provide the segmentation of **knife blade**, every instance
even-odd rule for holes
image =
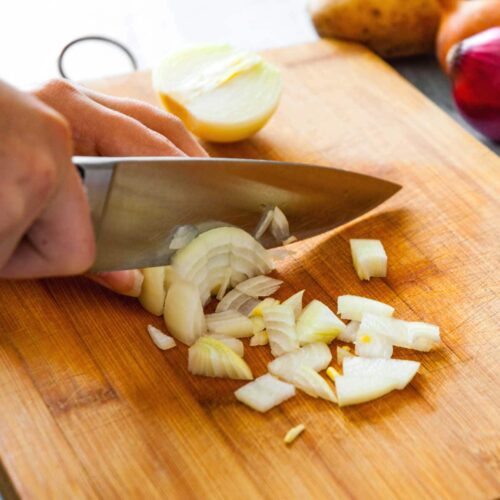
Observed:
[[[329,167],[297,163],[262,160],[215,158],[144,157],[116,158],[94,157],[74,157],[73,161],[82,175],[88,194],[97,246],[97,256],[91,271],[106,271],[167,265],[175,251],[170,246],[177,229],[182,226],[193,226],[199,232],[222,225],[233,225],[253,233],[266,207],[279,206],[288,217],[291,233],[299,239],[308,238],[339,226],[360,216],[389,198],[402,187],[397,184],[371,176]],[[269,235],[264,235],[260,241],[267,249],[282,245]]]

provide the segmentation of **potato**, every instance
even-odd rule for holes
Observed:
[[[313,22],[320,36],[337,38],[357,42],[364,44],[384,58],[398,57],[433,52],[441,12],[438,0],[310,0],[309,7]]]

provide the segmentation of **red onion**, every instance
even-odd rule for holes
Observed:
[[[495,141],[500,141],[500,27],[494,27],[464,40],[453,47],[450,51],[448,56],[453,82],[453,93],[456,105],[463,116],[469,123],[486,136]]]

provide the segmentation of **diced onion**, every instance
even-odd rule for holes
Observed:
[[[271,224],[271,232],[276,241],[281,242],[285,241],[286,239],[290,237],[289,224],[287,219],[285,215],[281,209],[277,205],[274,209],[273,218]]]
[[[384,336],[395,346],[423,351],[427,351],[431,350],[434,344],[440,341],[440,334],[438,326],[422,322],[410,322],[392,318],[378,316],[365,312],[359,330],[358,335]]]
[[[256,333],[251,337],[250,342],[250,346],[263,346],[268,344],[269,342],[269,338],[266,330],[263,330]]]
[[[305,430],[305,426],[304,424],[300,424],[290,429],[286,434],[284,438],[284,443],[286,444],[290,444]]]
[[[244,345],[242,341],[237,338],[217,335],[211,335],[211,337],[216,339],[223,343],[234,351],[238,356],[243,357],[244,355]]]
[[[218,312],[211,314],[207,314],[205,317],[208,331],[212,334],[221,335],[229,337],[238,338],[249,337],[253,335],[253,323],[249,318],[234,310],[229,310],[222,312]]]
[[[258,224],[254,234],[255,239],[260,239],[270,226],[274,216],[274,208],[267,208],[263,214]]]
[[[205,318],[197,286],[184,281],[173,282],[167,293],[164,309],[164,317],[165,323],[170,334],[182,342],[188,345],[192,345],[198,338],[206,332],[206,325]]]
[[[292,307],[294,314],[294,315],[297,320],[302,312],[302,307],[303,297],[305,290],[302,290],[298,292],[291,296],[283,302],[284,305],[288,305]]]
[[[308,366],[316,371],[320,371],[326,369],[332,360],[332,355],[328,346],[323,343],[313,343],[305,346],[297,350],[281,356],[275,359],[268,364],[268,369],[270,373],[281,378],[286,378],[297,369],[300,365]]]
[[[250,319],[252,323],[253,327],[253,335],[257,334],[261,332],[265,329],[265,325],[264,320],[261,316],[251,316]]]
[[[337,362],[341,367],[343,364],[343,362],[345,358],[349,357],[353,357],[353,354],[352,354],[347,346],[342,347],[338,346],[336,352],[337,356]]]
[[[282,376],[285,381],[291,383],[296,387],[307,393],[309,395],[316,398],[318,397],[332,402],[336,402],[336,398],[331,388],[325,380],[312,368],[310,366],[300,365],[297,369],[292,372],[289,372],[286,377]]]
[[[347,324],[345,329],[338,334],[337,339],[344,342],[354,343],[358,330],[359,330],[360,322],[356,321],[352,321]]]
[[[372,334],[373,335],[361,334],[361,327],[358,331],[355,342],[355,353],[359,356],[369,358],[379,358],[390,359],[393,353],[393,347],[390,340],[386,337],[382,335]]]
[[[224,297],[219,303],[216,308],[216,312],[222,312],[230,310],[234,310],[242,313],[246,315],[254,309],[259,305],[259,301],[256,299],[236,289],[234,289],[227,293]]]
[[[370,280],[371,277],[385,277],[387,274],[387,256],[383,246],[380,240],[368,239],[351,239],[350,242],[353,264],[358,276],[362,280]]]
[[[337,302],[338,306],[338,310],[337,312],[343,320],[348,320],[361,321],[363,313],[367,312],[381,316],[391,317],[394,311],[394,308],[388,305],[378,301],[364,297],[349,295],[338,296]]]
[[[198,231],[196,227],[192,225],[184,225],[178,227],[175,231],[169,246],[170,249],[175,250],[181,249],[191,242],[197,235]]]
[[[279,305],[279,301],[273,298],[269,297],[268,297],[256,305],[249,314],[250,317],[261,317],[263,316],[263,312],[266,308],[276,306],[274,305]]]
[[[290,256],[292,256],[295,252],[292,251],[288,249],[281,247],[278,247],[274,248],[268,249],[268,254],[272,259],[276,261],[280,261],[284,260]]]
[[[228,266],[224,272],[224,274],[223,279],[220,286],[216,296],[217,300],[221,301],[225,295],[228,288],[229,287],[232,274],[232,269]]]
[[[317,300],[312,300],[304,309],[297,321],[297,331],[301,345],[309,343],[318,342],[330,343],[339,333],[345,329],[345,324],[324,304]]]
[[[148,325],[147,328],[149,334],[153,342],[159,349],[163,350],[167,350],[172,348],[176,346],[175,340],[171,337],[152,325]]]
[[[142,269],[142,273],[144,277],[140,294],[138,298],[142,306],[149,312],[157,316],[161,316],[163,312],[164,304],[166,296],[165,285],[165,269],[164,265],[159,267],[155,267]]]
[[[237,399],[251,408],[260,412],[265,412],[287,400],[295,395],[295,387],[292,385],[279,380],[268,373],[241,387],[234,393]]]
[[[359,375],[343,375],[335,378],[335,383],[338,402],[341,407],[349,405],[358,404],[378,398],[390,392],[396,388],[397,383],[394,378],[383,374],[365,374]]]
[[[283,282],[279,280],[266,276],[256,276],[244,281],[237,284],[235,288],[241,292],[255,298],[266,297],[275,293]]]
[[[192,374],[210,377],[221,377],[242,380],[249,380],[253,379],[252,373],[247,363],[229,347],[219,340],[208,336],[202,336],[188,349],[188,369]]]
[[[291,306],[281,305],[277,305],[268,307],[263,310],[263,316],[266,328],[268,334],[269,342],[273,356],[280,356],[285,353],[292,351],[299,348],[299,343],[295,327],[295,319],[293,310]]]
[[[400,389],[404,389],[410,382],[418,371],[421,363],[412,360],[390,359],[372,359],[353,356],[348,358],[344,359],[343,368],[344,375],[383,375],[394,379],[395,383],[395,388]]]
[[[335,381],[335,378],[340,375],[335,368],[331,367],[328,367],[326,371],[326,375],[333,381]]]

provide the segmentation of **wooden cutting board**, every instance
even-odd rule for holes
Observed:
[[[335,309],[337,295],[348,293],[371,297],[394,305],[399,317],[440,324],[444,343],[430,354],[396,350],[396,356],[422,361],[421,370],[409,387],[370,403],[343,409],[301,394],[263,416],[238,403],[232,393],[242,383],[189,376],[184,346],[162,353],[149,340],[145,328],[149,322],[161,327],[162,321],[145,313],[134,299],[117,296],[83,278],[0,283],[0,457],[3,468],[0,483],[7,498],[17,494],[29,498],[407,498],[494,498],[500,494],[499,302],[499,226],[500,160],[372,54],[356,45],[324,42],[271,51],[265,54],[282,68],[285,88],[279,111],[266,128],[250,140],[229,146],[207,146],[213,155],[313,162],[380,176],[403,184],[404,189],[375,212],[341,230],[293,246],[295,254],[278,265],[277,275],[286,280],[277,297],[305,288],[307,301],[317,297]],[[348,240],[353,237],[381,238],[389,256],[389,277],[360,283],[351,267]],[[134,97],[156,103],[147,72],[96,82],[93,87],[111,94]],[[266,348],[248,348],[246,355],[255,375],[264,374],[269,356]],[[288,428],[303,422],[307,431],[289,448],[281,441]]]

